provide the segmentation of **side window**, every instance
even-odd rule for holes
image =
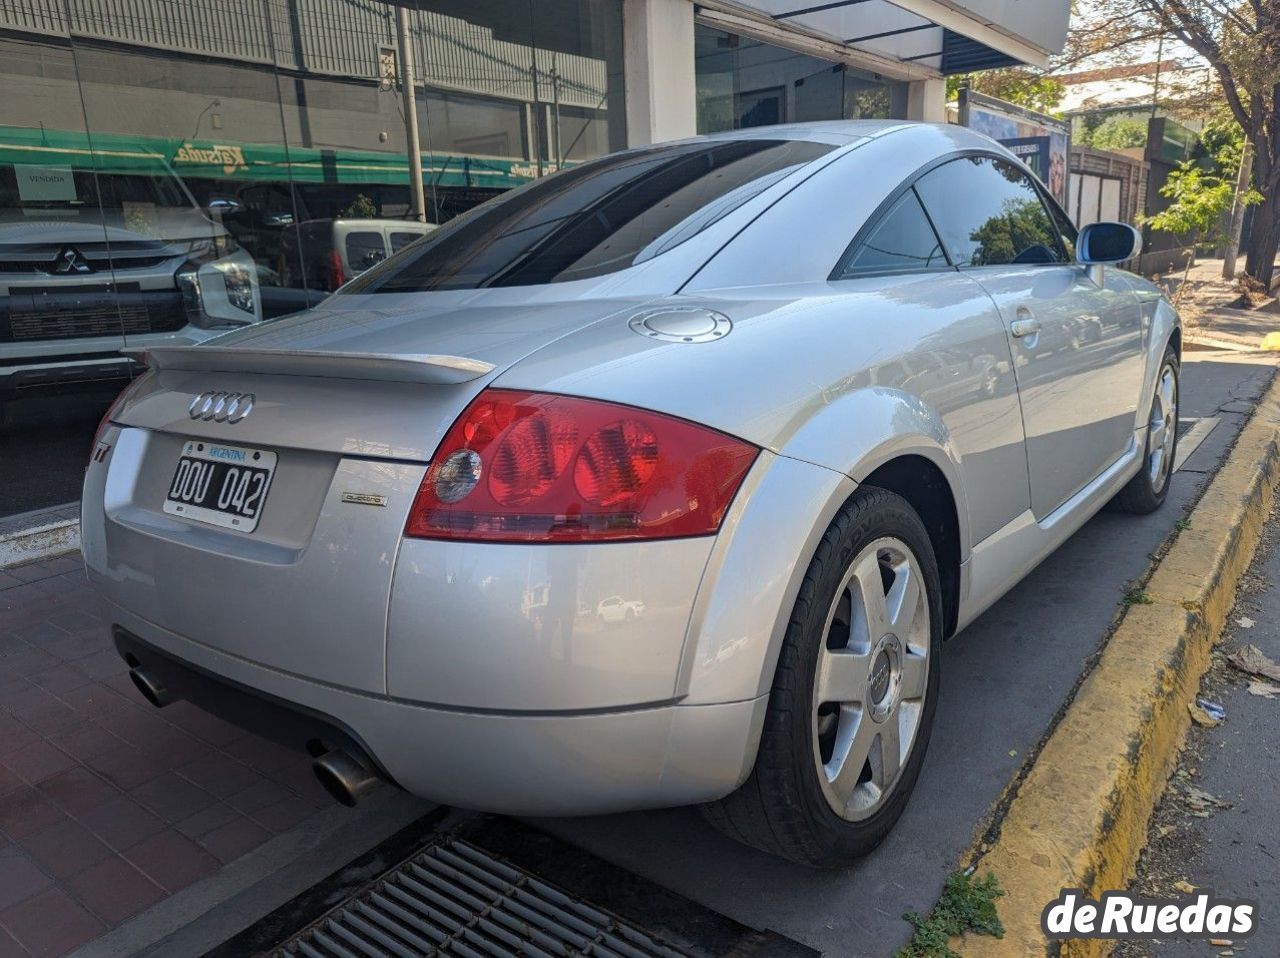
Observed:
[[[395,253],[419,239],[425,234],[419,233],[392,231],[389,235],[392,252]]]
[[[953,261],[957,266],[1032,265],[1070,262],[1047,208],[1029,176],[1013,164],[990,157],[976,156],[954,160],[927,173],[917,181],[916,188]]]
[[[346,239],[347,260],[353,274],[358,274],[374,266],[387,257],[382,233],[367,231],[349,233]]]
[[[860,275],[934,268],[948,268],[949,264],[938,237],[928,219],[914,190],[908,189],[882,218],[869,235],[857,245],[840,274],[840,278],[849,278]]]

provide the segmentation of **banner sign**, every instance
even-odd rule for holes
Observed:
[[[1069,123],[963,88],[959,92],[959,123],[990,137],[1003,145],[1030,167],[1064,208],[1069,208],[1069,175],[1070,128]]]

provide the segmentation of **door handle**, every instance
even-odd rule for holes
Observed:
[[[1039,332],[1041,328],[1040,322],[1032,317],[1028,316],[1026,317],[1017,319],[1010,324],[1010,329],[1012,336],[1020,338],[1030,336]]]

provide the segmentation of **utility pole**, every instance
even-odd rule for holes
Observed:
[[[413,214],[419,222],[426,222],[425,207],[425,198],[416,100],[413,50],[408,9],[404,6],[396,6],[397,41],[407,149]]]
[[[1252,167],[1252,142],[1246,135],[1243,145],[1241,161],[1228,231],[1226,247],[1224,255],[1223,278],[1232,281],[1236,275],[1236,268],[1244,220],[1245,210],[1244,195],[1250,187]]]

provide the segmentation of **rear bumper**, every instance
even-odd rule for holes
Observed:
[[[754,759],[768,696],[740,702],[696,706],[671,704],[614,711],[563,713],[482,712],[435,708],[320,683],[246,661],[164,630],[110,603],[110,619],[141,641],[128,646],[142,662],[148,648],[202,675],[207,682],[259,698],[293,715],[298,721],[278,722],[272,709],[245,710],[237,696],[206,696],[195,704],[278,740],[296,738],[296,747],[304,748],[309,737],[348,736],[387,776],[408,791],[443,804],[498,813],[547,816],[593,814],[700,803],[726,796],[746,778]]]

